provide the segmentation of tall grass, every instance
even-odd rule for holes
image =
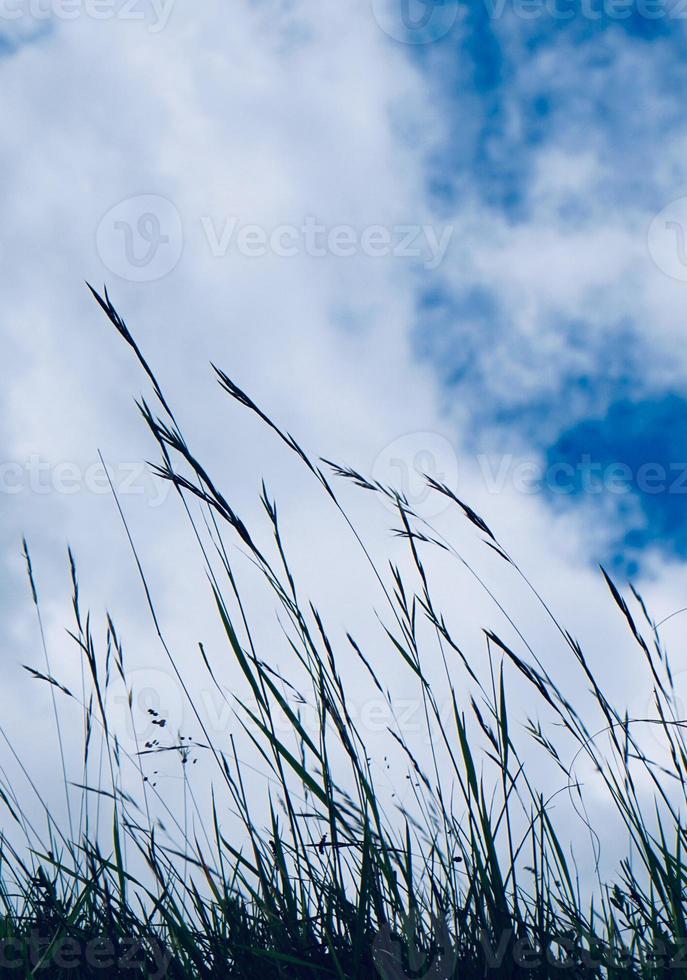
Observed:
[[[656,709],[651,718],[633,718],[604,691],[580,645],[557,620],[484,521],[446,486],[428,476],[430,492],[445,497],[539,603],[591,696],[593,712],[574,705],[495,595],[517,643],[484,629],[484,662],[471,662],[435,596],[436,554],[476,575],[452,543],[427,524],[400,492],[335,463],[313,459],[220,370],[215,373],[223,392],[258,418],[296,455],[353,538],[385,601],[377,635],[364,643],[348,633],[343,649],[320,613],[301,593],[276,509],[263,483],[262,512],[274,542],[268,553],[189,446],[156,377],[106,293],[93,295],[148,377],[153,397],[139,408],[160,453],[155,472],[178,492],[207,570],[197,588],[208,589],[245,690],[236,694],[243,745],[209,725],[165,636],[132,534],[129,539],[156,639],[200,732],[196,741],[165,728],[165,718],[149,709],[159,734],[127,751],[110,719],[111,690],[121,684],[134,704],[123,647],[113,620],[107,619],[104,648],[99,650],[90,617],[82,609],[76,562],[70,555],[74,625],[69,632],[83,659],[83,687],[76,692],[63,683],[47,649],[27,668],[37,682],[49,685],[59,736],[57,748],[66,794],[66,823],[55,818],[10,735],[0,728],[8,758],[22,774],[34,801],[28,802],[1,768],[0,798],[4,811],[0,851],[1,976],[76,976],[218,977],[415,978],[552,976],[670,977],[687,975],[684,806],[687,774],[687,743],[667,654],[641,597],[632,589],[634,614],[610,577],[604,579],[643,660]],[[406,792],[400,800],[381,784],[373,747],[351,708],[351,690],[341,662],[353,659],[388,709],[395,765],[404,767]],[[395,508],[397,532],[407,548],[408,562],[380,567],[338,499],[341,481],[385,498]],[[233,565],[233,543],[247,555],[272,606],[278,609],[290,666],[279,665],[260,642]],[[394,720],[390,675],[413,681],[428,738],[419,739]],[[621,828],[623,859],[608,871],[580,772],[594,774],[594,808]],[[183,771],[183,803],[169,805],[143,762],[164,753],[175,755]],[[66,759],[61,718],[68,702],[83,720],[83,758]],[[215,767],[211,797],[201,802],[187,773],[201,750]],[[586,833],[594,859],[591,873],[579,871],[570,831],[573,817]],[[509,692],[519,684],[528,688],[529,719],[524,726],[509,710]],[[201,643],[197,654],[210,684],[224,698],[216,667]],[[40,619],[40,605],[29,550],[24,546],[31,593]],[[655,752],[645,748],[649,727]]]

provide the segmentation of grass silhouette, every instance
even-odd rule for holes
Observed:
[[[27,668],[34,679],[50,686],[66,797],[67,826],[60,826],[4,729],[5,746],[39,800],[42,824],[1,774],[0,975],[33,977],[322,978],[576,977],[687,977],[684,802],[687,776],[687,742],[669,659],[639,594],[626,600],[608,575],[604,579],[646,666],[656,715],[633,719],[603,690],[579,643],[557,620],[484,521],[446,486],[428,477],[430,492],[444,496],[521,580],[544,611],[593,700],[595,724],[569,698],[511,618],[519,649],[490,629],[484,631],[485,663],[471,663],[435,598],[432,552],[464,565],[460,552],[415,512],[403,494],[336,463],[313,459],[220,370],[214,369],[224,393],[258,417],[299,459],[357,541],[362,561],[371,568],[386,603],[373,652],[348,633],[346,659],[352,656],[394,719],[394,702],[378,664],[380,648],[389,672],[413,680],[428,737],[421,752],[403,725],[389,724],[389,735],[406,770],[407,796],[395,805],[379,782],[365,734],[355,720],[339,651],[319,610],[302,598],[274,504],[263,483],[262,508],[275,545],[267,555],[186,441],[155,375],[107,294],[92,293],[149,378],[153,399],[138,406],[161,455],[155,472],[177,490],[201,550],[217,616],[245,686],[236,699],[246,741],[269,776],[269,790],[256,789],[232,737],[219,737],[208,724],[166,639],[132,536],[130,540],[157,640],[203,739],[197,743],[165,730],[165,719],[149,709],[160,734],[127,753],[109,719],[111,689],[118,682],[133,698],[120,637],[108,616],[105,650],[98,649],[89,616],[82,612],[76,563],[70,555],[75,625],[70,634],[81,653],[86,681],[80,694],[60,682],[44,642],[43,665]],[[185,772],[199,745],[213,762],[215,777],[199,840],[184,819],[192,788],[184,775],[184,818],[167,805],[142,766],[145,756],[172,751]],[[334,489],[341,480],[386,498],[394,509],[411,568],[378,567]],[[266,597],[278,609],[294,674],[278,670],[268,650],[261,650],[229,556],[228,540],[239,544],[258,574]],[[582,760],[623,833],[623,860],[603,879],[599,836],[588,813],[584,783],[576,775]],[[583,826],[597,859],[591,883],[583,881],[554,803],[563,795]],[[60,717],[60,701],[75,702],[84,720],[83,780],[70,780]],[[509,675],[529,688],[530,719],[523,729],[509,713]],[[541,752],[558,779],[540,785],[530,765],[531,747]],[[223,688],[202,644],[198,650],[210,684],[223,696]],[[220,812],[229,805],[242,833],[225,833]],[[430,657],[443,671],[441,699],[426,667]],[[43,637],[40,605],[27,545],[26,566]],[[656,752],[644,745],[650,727]]]

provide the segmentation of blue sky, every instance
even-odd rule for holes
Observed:
[[[433,99],[444,122],[444,134],[427,157],[426,190],[438,214],[454,216],[464,210],[478,210],[486,229],[495,224],[515,239],[544,227],[560,241],[579,232],[579,249],[595,250],[593,238],[603,222],[621,226],[629,215],[647,217],[685,191],[683,166],[665,167],[673,146],[684,138],[685,20],[678,4],[652,6],[655,19],[648,18],[645,6],[630,3],[621,8],[608,4],[531,4],[531,20],[518,15],[521,5],[505,2],[496,18],[486,2],[457,7],[454,27],[432,43],[407,46],[429,80]],[[653,276],[648,255],[645,269],[599,277],[589,290],[582,279],[574,296],[550,297],[521,330],[511,291],[503,288],[498,264],[488,274],[472,275],[468,265],[430,278],[420,293],[414,339],[416,352],[438,370],[448,403],[458,398],[470,419],[470,444],[477,452],[486,439],[489,449],[528,446],[552,464],[563,461],[575,466],[588,455],[596,465],[624,464],[632,470],[626,494],[598,495],[597,519],[614,522],[614,533],[602,548],[592,543],[589,560],[610,562],[620,571],[637,575],[647,548],[684,558],[687,554],[687,514],[684,494],[673,489],[680,466],[687,462],[685,375],[674,363],[674,334],[666,339],[655,320],[641,280]],[[550,186],[543,206],[541,161],[582,161],[586,155],[587,170],[579,180]],[[552,507],[595,506],[578,478],[566,495],[552,493]],[[637,469],[650,462],[675,475],[663,491],[637,480]],[[528,299],[538,306],[536,277],[547,278],[547,255],[535,253]],[[681,290],[671,311],[677,330],[681,325],[685,300]],[[566,11],[566,19],[551,16],[551,10]],[[631,274],[634,280],[626,290],[622,278]]]
[[[685,374],[673,350],[681,331],[683,289],[656,273],[643,238],[650,217],[686,189],[680,150],[685,131],[686,20],[679,3],[540,0],[484,0],[475,4],[413,0],[376,0],[359,6],[352,18],[379,28],[375,46],[388,63],[392,83],[388,98],[390,136],[412,156],[415,211],[454,229],[447,257],[436,269],[414,269],[410,299],[414,312],[407,331],[414,357],[434,370],[444,419],[457,412],[458,439],[472,451],[531,451],[552,462],[589,456],[601,463],[678,465],[685,455],[678,433],[685,420]],[[600,494],[605,519],[615,522],[613,539],[590,549],[590,561],[604,560],[636,573],[647,548],[687,557],[687,521],[680,493],[643,493],[633,478],[628,486],[635,507]],[[29,46],[47,63],[60,37],[86,26],[115,45],[137,30],[150,45],[193,26],[179,10],[142,3],[130,18],[114,16],[97,23],[82,10],[82,18],[38,17],[29,2],[22,17],[6,14],[1,39],[4,58],[11,61]],[[256,9],[287,50],[305,47],[319,29],[302,16],[299,4],[262,3]],[[402,94],[393,105],[393,76],[399,79],[406,61],[407,83],[421,87],[417,107]],[[554,276],[568,281],[558,297],[549,286],[548,244],[563,265]],[[340,218],[365,219],[353,187],[338,210]],[[355,331],[357,319],[344,300],[331,303],[334,320]],[[574,507],[582,491],[552,498],[551,507]],[[130,135],[132,173],[137,174],[140,135]],[[663,285],[669,310],[656,311],[655,291]],[[518,244],[527,241],[522,270],[516,271]],[[158,182],[154,166],[146,168],[153,191]],[[633,450],[625,422],[632,417]]]
[[[212,615],[185,575],[189,543],[172,498],[163,499],[144,463],[153,452],[133,405],[146,383],[96,310],[83,282],[104,283],[159,373],[200,455],[207,453],[247,523],[260,520],[259,489],[263,475],[293,523],[296,556],[320,606],[356,621],[367,602],[351,565],[342,559],[332,580],[318,573],[314,556],[327,544],[330,515],[317,504],[301,505],[307,488],[267,440],[231,412],[210,379],[209,362],[222,366],[310,450],[403,486],[421,508],[427,504],[416,470],[418,461],[446,480],[485,517],[566,619],[586,610],[576,628],[602,656],[614,619],[598,580],[599,560],[639,580],[660,619],[687,604],[684,496],[639,479],[644,463],[670,468],[683,462],[687,363],[684,344],[685,272],[678,248],[687,191],[687,115],[684,110],[684,18],[590,18],[582,7],[565,23],[547,13],[528,21],[515,0],[491,17],[489,4],[423,6],[426,35],[409,38],[394,0],[261,1],[197,5],[140,3],[133,9],[114,2],[109,16],[97,20],[84,0],[74,16],[36,17],[27,1],[21,18],[1,22],[0,92],[5,129],[0,196],[4,226],[0,448],[0,554],[4,576],[2,638],[18,663],[32,661],[35,638],[20,552],[21,533],[29,538],[46,601],[46,630],[70,665],[63,630],[70,597],[64,554],[71,543],[95,608],[126,610],[132,667],[147,665],[147,615],[131,576],[127,544],[97,478],[98,450],[109,462],[169,626],[183,648],[196,649],[197,625]],[[581,468],[628,466],[628,492],[590,492]],[[427,515],[479,563],[484,554],[447,511]],[[494,611],[474,598],[464,627],[475,645]],[[374,508],[362,518],[381,549],[389,546],[387,510]],[[307,245],[306,222],[320,223],[329,243],[321,255]],[[401,255],[398,229],[411,227],[424,252]],[[22,704],[0,691],[0,707],[11,717]],[[574,467],[565,493],[560,490],[561,464]],[[185,556],[181,565],[168,561],[175,548]],[[448,232],[445,252],[431,249]]]
[[[212,606],[192,573],[203,574],[173,497],[163,495],[143,463],[155,454],[133,405],[147,384],[88,296],[83,282],[104,283],[156,369],[192,443],[249,527],[263,520],[258,497],[263,476],[279,504],[303,587],[333,623],[358,635],[377,627],[369,607],[369,585],[345,544],[334,570],[327,561],[332,516],[293,461],[217,392],[208,364],[219,364],[311,452],[342,461],[401,488],[497,589],[505,570],[448,508],[437,512],[424,495],[418,465],[444,479],[485,518],[601,668],[626,639],[595,563],[636,579],[658,620],[687,605],[686,527],[682,492],[656,491],[645,463],[669,468],[684,461],[687,372],[683,322],[687,273],[678,251],[687,216],[687,115],[684,110],[685,20],[575,16],[564,22],[546,13],[529,21],[514,0],[495,18],[486,2],[416,9],[429,19],[424,35],[409,37],[395,0],[260,0],[207,0],[201,5],[138,3],[97,19],[83,0],[74,16],[36,16],[27,0],[20,19],[1,18],[0,92],[5,132],[0,190],[4,245],[0,410],[0,560],[9,681],[0,692],[0,711],[9,727],[26,725],[22,663],[36,663],[37,640],[19,544],[24,532],[32,546],[51,651],[67,686],[81,683],[68,637],[70,592],[65,555],[68,542],[79,560],[84,597],[96,618],[109,608],[126,638],[130,669],[169,686],[172,682],[151,650],[148,614],[131,571],[131,554],[98,469],[98,450],[108,462],[165,624],[191,683],[198,682],[197,640],[220,647]],[[488,598],[462,579],[446,577],[443,598],[471,655],[483,653],[482,627],[510,629]],[[393,518],[378,502],[366,500],[358,521],[385,558],[399,545],[388,530]],[[528,635],[556,658],[556,641],[508,583],[504,586]],[[597,494],[579,463],[615,482],[620,464],[629,468],[627,492],[610,485]],[[642,683],[628,671],[618,682],[629,706],[646,711]],[[46,753],[35,752],[36,777],[49,785],[56,772]],[[402,227],[423,245],[416,255],[401,254]],[[307,244],[307,222],[321,224],[327,246]],[[681,639],[682,619],[667,621],[662,637]],[[36,715],[50,707],[35,690]],[[687,666],[679,643],[676,669]]]
[[[486,0],[476,3],[377,0],[355,4],[341,42],[335,40],[330,13],[312,20],[301,4],[265,1],[235,18],[239,34],[254,35],[255,58],[245,63],[247,99],[239,109],[244,158],[260,151],[267,129],[284,144],[274,177],[286,190],[272,215],[255,205],[255,220],[276,224],[297,211],[328,214],[331,221],[420,219],[451,230],[450,247],[437,268],[387,263],[341,263],[323,307],[335,329],[370,338],[388,284],[401,274],[404,311],[398,326],[412,363],[434,379],[437,427],[472,459],[483,452],[532,454],[547,464],[623,464],[632,470],[626,494],[588,494],[578,478],[563,495],[541,480],[541,493],[552,512],[595,509],[611,533],[588,542],[589,563],[602,560],[635,575],[648,553],[660,552],[670,561],[687,557],[687,525],[681,492],[646,492],[636,470],[650,462],[670,473],[682,464],[687,370],[681,350],[684,285],[653,260],[646,232],[653,217],[686,191],[685,22],[680,3],[649,0]],[[178,134],[186,125],[222,127],[222,98],[236,99],[234,73],[219,63],[206,87],[199,73],[210,18],[193,18],[170,4],[140,3],[133,13],[113,0],[110,18],[89,17],[86,0],[67,18],[56,2],[40,8],[7,5],[0,35],[5,77],[23,86],[22,103],[36,115],[38,136],[28,145],[32,127],[23,120],[13,145],[24,153],[37,205],[45,195],[50,228],[73,242],[83,274],[111,281],[107,257],[87,255],[97,218],[132,191],[168,195],[179,212],[195,197],[183,219],[185,256],[170,274],[188,284],[189,256],[200,245],[187,229],[205,208],[218,227],[227,216],[207,194],[205,201],[179,154]],[[324,137],[320,143],[302,120],[325,118],[328,96],[340,111],[327,121],[330,146],[359,144],[361,127],[377,126],[376,137],[363,136],[360,163],[343,179]],[[313,97],[296,81],[290,105],[270,106],[271,80],[292,78],[303,55]],[[51,153],[61,156],[57,171],[86,196],[88,217],[64,217],[72,203],[45,165]],[[106,55],[123,50],[134,83],[100,67],[80,43]],[[264,164],[250,187],[251,159],[228,179],[248,182],[248,198],[258,201],[270,168]],[[84,80],[101,72],[99,95],[90,92],[83,127],[74,114]],[[29,250],[27,182],[11,204]],[[369,302],[352,301],[349,286],[361,272],[376,283]],[[72,65],[57,76],[53,98],[43,86],[59,56],[67,53]],[[139,65],[150,55],[167,87],[140,78]],[[198,54],[173,62],[185,32],[196,40]],[[231,157],[236,135],[228,124],[226,146],[215,137],[215,151]],[[128,118],[116,96],[133,90]],[[287,190],[299,171],[309,190]],[[336,68],[328,73],[321,55],[330,47]],[[23,353],[22,342],[7,328],[7,343]],[[71,147],[81,153],[81,167],[69,166]],[[151,302],[165,283],[154,282],[147,291]],[[137,305],[146,306],[142,289],[133,288]],[[362,33],[358,49],[349,38],[354,29]],[[123,292],[132,285],[114,275]]]

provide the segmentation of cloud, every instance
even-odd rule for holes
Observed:
[[[605,427],[621,426],[615,407],[627,399],[650,407],[658,398],[684,395],[687,369],[677,335],[683,299],[675,231],[682,227],[680,195],[685,181],[678,158],[685,139],[685,118],[676,96],[682,84],[684,36],[682,20],[672,8],[652,21],[634,4],[624,17],[582,4],[564,21],[553,4],[530,4],[529,16],[518,4],[506,3],[491,12],[479,4],[461,19],[452,36],[417,55],[447,122],[443,142],[430,158],[428,185],[441,216],[455,228],[447,260],[419,296],[414,339],[418,355],[436,367],[445,387],[445,407],[469,433],[473,447],[556,455],[559,440],[576,427],[580,438],[589,436],[591,454],[598,448],[583,422],[606,417]],[[650,547],[680,553],[680,531],[672,516],[674,502],[663,497],[641,502],[640,513],[654,515],[647,535],[627,539],[638,514],[611,508],[618,540],[634,541],[633,567]],[[665,207],[666,228],[651,221]],[[613,436],[619,448],[624,437],[620,428]],[[649,227],[660,240],[647,241]]]
[[[336,5],[238,4],[230,18],[219,2],[190,15],[175,9],[164,30],[152,33],[149,21],[54,18],[42,44],[25,45],[0,63],[7,138],[1,190],[5,241],[11,244],[4,255],[2,432],[3,492],[0,528],[13,649],[2,708],[8,729],[21,733],[31,721],[15,690],[26,690],[19,664],[43,661],[20,553],[21,533],[30,539],[53,664],[62,681],[80,690],[80,658],[63,631],[69,616],[68,541],[77,555],[84,596],[100,626],[107,607],[120,623],[132,669],[160,661],[151,649],[150,623],[126,537],[97,471],[100,449],[110,469],[176,653],[192,677],[197,675],[197,640],[215,638],[208,651],[221,649],[211,605],[191,582],[205,579],[174,497],[153,508],[158,492],[145,470],[130,468],[155,455],[132,401],[149,387],[128,351],[104,321],[82,282],[108,282],[112,295],[157,371],[199,456],[211,456],[213,473],[246,521],[256,521],[262,475],[285,508],[298,514],[306,480],[290,459],[275,457],[273,441],[222,396],[209,368],[211,360],[226,369],[309,448],[371,468],[380,451],[408,431],[437,429],[432,378],[414,365],[407,335],[413,312],[417,260],[333,255],[254,258],[235,249],[214,256],[202,218],[219,228],[233,218],[268,230],[314,218],[327,227],[420,224],[431,217],[422,195],[422,170],[416,149],[395,131],[394,113],[411,129],[422,114],[424,96],[416,70],[382,33],[364,3],[341,10]],[[137,256],[175,230],[151,223],[151,196],[168,202],[180,219],[183,248],[176,264],[163,277],[133,282],[112,270],[114,248],[126,259],[127,221]],[[305,513],[296,555],[312,586],[332,512],[313,506]],[[341,602],[343,569],[312,592],[343,614],[355,601]],[[59,806],[54,763],[30,750],[32,763]],[[123,201],[144,196],[145,213],[115,212],[107,248],[97,232]],[[34,684],[31,693],[51,736],[45,694]]]
[[[214,383],[208,363],[219,364],[314,455],[324,454],[417,488],[419,463],[449,476],[536,579],[543,576],[552,605],[579,633],[594,663],[627,642],[589,561],[584,515],[508,484],[490,493],[477,454],[515,444],[542,457],[593,410],[598,416],[627,394],[642,370],[655,400],[668,382],[678,398],[683,356],[674,347],[676,289],[647,257],[644,232],[651,211],[675,191],[685,133],[677,128],[646,179],[641,171],[654,157],[649,139],[664,136],[679,103],[666,66],[667,39],[644,41],[622,28],[596,38],[557,32],[550,42],[509,33],[513,18],[472,26],[459,18],[442,40],[426,46],[401,44],[382,29],[367,2],[268,3],[174,7],[161,30],[149,5],[143,19],[54,16],[40,44],[25,44],[0,62],[6,140],[0,191],[7,249],[4,259],[2,445],[19,493],[4,493],[0,524],[13,664],[40,662],[40,645],[24,580],[18,537],[25,530],[34,553],[53,661],[63,681],[80,683],[80,663],[64,631],[70,592],[64,556],[68,540],[78,557],[84,598],[100,625],[109,608],[122,630],[132,670],[164,670],[123,529],[98,469],[100,449],[111,470],[168,636],[190,684],[203,688],[197,641],[223,663],[225,650],[193,541],[174,494],[155,507],[159,490],[138,463],[155,454],[132,402],[148,385],[128,351],[107,327],[82,283],[105,281],[173,402],[190,443],[267,548],[273,546],[257,502],[262,476],[277,499],[302,585],[344,643],[344,626],[368,637],[375,628],[371,576],[361,572],[360,556],[296,462],[259,424],[229,403]],[[218,236],[233,220],[271,236],[280,228],[300,229],[311,218],[326,229],[410,226],[453,230],[449,252],[436,270],[416,257],[324,254],[250,255],[250,248],[218,248]],[[457,515],[448,509],[431,518],[497,590],[547,656],[560,659],[545,617]],[[442,599],[475,659],[483,654],[483,625],[507,627],[507,619],[461,566],[439,576]],[[28,749],[49,793],[57,794],[54,762],[34,747],[50,737],[48,700],[34,684]],[[663,616],[681,605],[685,582],[684,566],[651,556],[651,596]],[[375,553],[401,558],[402,544],[389,537],[390,514],[373,499],[355,507]],[[254,582],[249,591],[268,648],[281,663],[290,653]],[[1,695],[5,724],[16,731],[28,722],[18,666]],[[618,698],[635,696],[637,683],[628,671]],[[627,112],[629,84],[643,112]],[[613,545],[613,529],[600,527],[597,536]],[[618,133],[605,135],[607,119],[617,121]],[[572,664],[559,667],[572,683]],[[227,666],[227,688],[238,681]]]

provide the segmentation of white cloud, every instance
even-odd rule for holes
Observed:
[[[222,397],[207,366],[210,359],[222,367],[311,451],[342,459],[369,473],[386,446],[418,430],[436,434],[456,448],[437,468],[458,468],[460,493],[483,514],[535,578],[543,575],[553,606],[576,625],[600,659],[621,635],[597,576],[587,570],[576,516],[551,516],[543,500],[509,491],[490,498],[451,415],[441,412],[441,394],[431,367],[415,362],[411,340],[420,272],[412,260],[370,258],[213,256],[202,221],[209,217],[216,229],[232,218],[269,229],[314,217],[328,227],[436,223],[425,198],[426,157],[445,125],[429,85],[402,47],[389,42],[362,1],[348,4],[239,3],[175,9],[163,30],[150,31],[150,21],[57,19],[49,36],[0,61],[6,153],[0,190],[4,242],[2,439],[4,459],[22,463],[38,453],[53,467],[68,461],[87,471],[101,447],[107,461],[122,464],[151,456],[150,442],[130,400],[147,386],[130,353],[103,321],[81,280],[108,281],[113,298],[170,393],[191,444],[212,467],[247,522],[256,516],[260,477],[264,474],[283,508],[296,564],[340,633],[346,624],[372,629],[368,579],[358,572],[350,544],[337,544],[338,561],[331,565],[330,505],[313,497],[311,484],[285,452],[274,457],[274,438]],[[542,150],[533,194],[541,202],[530,221],[516,228],[473,198],[455,214],[454,249],[440,271],[450,282],[488,285],[513,314],[497,344],[508,343],[512,329],[547,346],[551,365],[558,351],[547,321],[552,311],[619,315],[652,287],[624,284],[638,266],[649,268],[636,209],[621,215],[597,203],[584,227],[569,231],[557,217],[558,194],[582,196],[607,173],[598,153],[553,146]],[[61,631],[68,613],[64,548],[68,538],[77,553],[86,590],[100,616],[106,603],[122,622],[133,666],[147,666],[152,638],[130,555],[111,500],[101,494],[28,493],[3,497],[1,540],[11,579],[9,679],[3,698],[7,728],[21,727],[17,663],[39,661],[28,598],[21,600],[19,534],[28,532],[42,585],[53,657],[66,681],[78,676],[77,661]],[[221,647],[208,596],[197,591],[202,569],[173,497],[158,511],[139,493],[121,496],[179,657],[194,678],[199,632]],[[141,284],[115,278],[96,248],[97,227],[113,206],[138,195],[161,195],[179,212],[183,239],[180,260],[165,277]],[[474,650],[496,612],[478,588],[447,576],[441,591]],[[512,589],[495,557],[476,550],[471,531],[446,514],[438,519],[497,583]],[[383,531],[388,515],[372,501],[363,519],[377,547],[397,548]],[[685,572],[673,568],[670,590],[657,590],[657,601],[678,601]],[[520,613],[535,637],[547,635],[541,615],[524,606]],[[156,228],[147,223],[137,248],[156,241]],[[48,770],[54,762],[36,757],[35,766]],[[35,693],[45,718],[46,695]]]

